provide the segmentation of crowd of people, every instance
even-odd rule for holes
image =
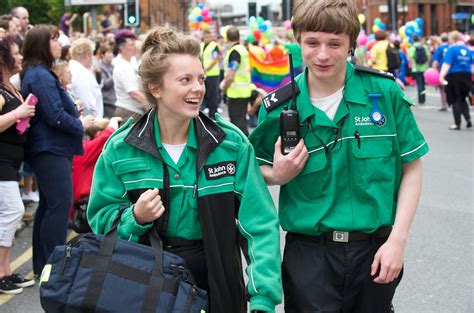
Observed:
[[[118,230],[119,238],[147,244],[146,235],[152,228],[158,231],[166,250],[184,257],[199,287],[208,291],[211,312],[246,312],[248,298],[251,312],[272,312],[285,295],[285,312],[327,311],[368,312],[391,312],[393,296],[403,274],[403,254],[421,190],[421,158],[429,149],[409,107],[414,104],[403,94],[408,68],[417,85],[419,105],[426,102],[425,72],[431,65],[438,70],[443,110],[452,105],[455,123],[450,129],[460,129],[462,114],[468,127],[472,127],[467,99],[471,91],[474,60],[470,49],[457,31],[441,37],[444,44],[433,51],[418,36],[413,36],[414,43],[406,52],[383,31],[375,33],[377,41],[366,54],[356,45],[360,27],[354,2],[339,0],[310,0],[296,5],[292,22],[294,37],[285,44],[277,42],[265,52],[272,59],[280,59],[290,51],[297,61],[294,95],[290,83],[268,94],[252,81],[251,54],[258,54],[258,44],[243,43],[237,27],[226,27],[225,44],[205,30],[201,39],[159,26],[140,36],[125,28],[111,33],[110,23],[101,23],[102,32],[89,36],[73,31],[74,14],[67,13],[61,19],[59,28],[52,25],[29,25],[27,9],[15,6],[9,15],[0,17],[0,177],[0,292],[14,294],[35,283],[10,269],[10,252],[17,224],[26,216],[18,184],[19,172],[23,173],[24,195],[34,191],[26,179],[33,176],[40,194],[33,225],[33,272],[38,278],[53,248],[66,242],[72,204],[87,199],[87,219],[93,232],[105,234],[118,214],[122,214]],[[299,142],[288,151],[282,148],[279,128],[281,115],[293,101],[299,116]],[[281,185],[278,212],[272,200],[267,185]],[[230,124],[216,113],[223,98],[228,105]],[[280,254],[279,225],[287,232],[282,264]],[[244,285],[240,250],[246,255],[249,284]],[[17,125],[29,118],[29,129],[21,133]],[[370,65],[373,69],[352,64]],[[201,111],[204,102],[207,114]]]
[[[391,72],[396,78],[402,88],[411,84],[416,85],[419,105],[425,104],[427,91],[426,81],[435,86],[439,89],[441,99],[439,111],[447,111],[451,106],[455,123],[448,128],[454,130],[461,130],[461,114],[464,118],[466,128],[472,127],[468,106],[473,105],[473,86],[474,77],[473,72],[474,36],[464,35],[456,30],[436,36],[424,38],[415,34],[412,38],[413,42],[408,48],[406,44],[401,44],[399,35],[389,34],[385,31],[379,30],[374,34],[376,42],[372,45],[364,43],[356,48],[355,59],[356,64],[371,67],[379,70]],[[428,71],[437,75],[434,80],[425,77]]]

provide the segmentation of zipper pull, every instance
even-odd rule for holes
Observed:
[[[195,183],[194,186],[193,194],[193,198],[196,198],[197,190],[197,183]]]
[[[359,150],[361,146],[360,139],[360,135],[358,131],[355,131],[354,136],[356,140],[357,138],[357,140]]]
[[[66,249],[66,260],[69,260],[71,257],[71,252],[72,248],[69,244]]]

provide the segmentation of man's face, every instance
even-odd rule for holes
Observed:
[[[22,30],[26,30],[29,24],[29,14],[27,10],[23,8],[19,8],[17,14],[17,16],[20,21],[20,23]]]
[[[303,32],[301,35],[300,44],[302,51],[303,60],[311,74],[316,80],[328,81],[329,82],[340,77],[344,77],[346,68],[346,61],[348,53],[350,49],[350,40],[348,34],[339,34],[320,32]]]
[[[211,40],[212,42],[213,36],[211,33],[205,33],[203,37],[203,39],[205,43],[209,43]]]

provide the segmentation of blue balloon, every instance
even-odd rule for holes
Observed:
[[[374,35],[373,33],[368,36],[368,41],[375,40],[375,33]]]
[[[386,29],[386,25],[382,22],[378,25],[381,30],[385,30]]]
[[[405,28],[405,34],[409,37],[411,38],[415,32],[415,28],[411,25],[407,25]]]
[[[422,18],[420,17],[419,17],[415,19],[415,22],[418,24],[420,28],[422,27],[424,22]]]
[[[414,42],[412,37],[409,37],[408,42],[411,44],[415,43]]]
[[[204,8],[204,4],[202,3],[198,3],[197,6],[198,7],[202,10]]]
[[[423,34],[423,29],[421,27],[415,32],[420,38]]]
[[[203,20],[203,16],[199,16],[197,18],[196,16],[196,20],[199,22],[202,22]]]
[[[188,20],[191,22],[196,22],[197,18],[194,14],[193,15],[192,13],[188,15]]]
[[[259,27],[259,31],[260,29],[263,33],[264,32],[268,29],[268,26],[265,24],[261,24]]]

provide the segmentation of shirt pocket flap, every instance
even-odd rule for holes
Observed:
[[[146,171],[150,169],[149,159],[145,158],[129,158],[127,159],[121,160],[113,162],[112,166],[116,175],[122,175],[128,173],[136,172],[141,171]]]
[[[355,157],[360,158],[381,158],[388,157],[392,152],[393,148],[392,139],[384,137],[386,138],[360,138],[360,144],[356,139],[352,143],[352,150]]]
[[[320,151],[311,153],[305,165],[305,166],[299,175],[299,176],[303,176],[307,174],[320,171],[324,169],[327,163],[327,160],[324,149]]]

